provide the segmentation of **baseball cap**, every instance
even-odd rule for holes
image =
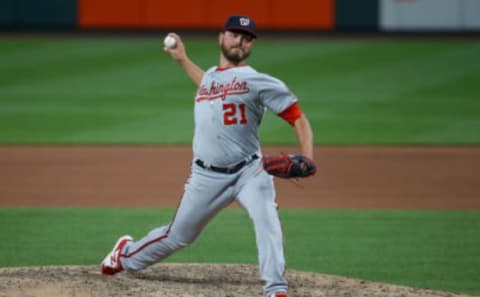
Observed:
[[[229,17],[225,23],[224,28],[225,30],[234,31],[238,31],[246,33],[251,35],[256,38],[257,37],[256,30],[255,22],[250,17],[242,15],[234,15]]]

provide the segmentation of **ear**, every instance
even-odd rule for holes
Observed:
[[[224,37],[224,32],[223,31],[219,33],[218,40],[220,46],[222,43],[222,41]]]

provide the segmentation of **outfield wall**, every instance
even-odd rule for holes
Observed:
[[[105,0],[101,1],[93,0],[79,0],[78,25],[85,28],[97,27],[122,27],[127,26],[137,28],[203,28],[210,29],[221,28],[227,16],[233,13],[248,14],[256,20],[258,27],[275,29],[290,28],[332,30],[334,25],[333,10],[333,0],[297,0],[293,6],[291,0],[269,0],[257,1],[251,0],[236,2],[217,0],[186,0],[174,2],[170,1],[142,0]]]
[[[248,0],[237,2],[218,0],[189,0],[177,1],[153,0],[0,0],[0,28],[7,29],[30,28],[114,29],[216,29],[221,28],[226,17],[231,14],[237,13],[250,15],[255,19],[260,30],[291,30],[338,31],[390,32],[395,31],[447,31],[451,32],[480,31],[480,0],[302,0]]]
[[[0,0],[0,28],[75,28],[77,20],[77,0]]]
[[[427,31],[434,31],[438,30],[445,31],[457,31],[480,30],[480,0],[380,0],[380,10],[379,17],[381,31],[414,31],[418,30]]]

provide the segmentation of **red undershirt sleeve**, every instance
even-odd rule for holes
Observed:
[[[294,103],[279,114],[277,115],[279,116],[289,123],[289,124],[293,126],[295,121],[301,116],[302,112],[301,108],[298,106],[298,102],[296,102]]]

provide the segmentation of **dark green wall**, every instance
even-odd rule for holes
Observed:
[[[15,4],[13,4],[17,1],[13,0],[0,0],[0,25],[3,26],[9,26],[13,25],[14,21],[14,15],[15,9],[14,11]]]
[[[77,0],[0,0],[0,26],[4,27],[21,28],[48,28],[75,27],[77,18]]]
[[[335,15],[336,19],[336,30],[345,31],[378,31],[379,7],[379,0],[336,0],[336,11]]]

